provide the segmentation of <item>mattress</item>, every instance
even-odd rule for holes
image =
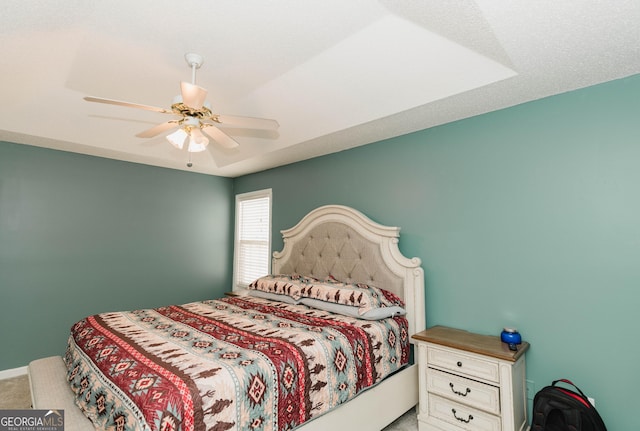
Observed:
[[[98,314],[79,321],[72,328],[65,357],[69,381],[78,405],[98,429],[112,430],[291,430],[345,402],[408,364],[409,348],[407,320],[400,316],[373,321],[359,319],[298,304],[291,304],[254,297],[231,297],[159,308]]]

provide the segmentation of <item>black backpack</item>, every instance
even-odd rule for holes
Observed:
[[[566,379],[561,379],[552,382],[552,386],[547,386],[540,390],[534,397],[533,412],[531,431],[606,431],[606,427],[598,412],[581,390],[570,381]],[[555,386],[560,382],[573,386],[577,392],[557,386]]]

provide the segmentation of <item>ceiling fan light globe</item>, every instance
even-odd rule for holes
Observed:
[[[195,143],[193,140],[190,140],[188,148],[188,151],[193,153],[197,152],[201,152],[206,150],[206,145],[202,144]]]
[[[166,139],[175,147],[179,149],[183,148],[187,138],[189,135],[181,128],[166,136]]]
[[[196,129],[191,130],[188,149],[189,152],[200,152],[205,150],[210,140],[207,139],[199,128],[194,128]]]

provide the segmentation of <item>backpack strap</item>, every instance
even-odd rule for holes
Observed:
[[[592,407],[587,397],[574,383],[567,379],[559,379],[552,382],[552,386],[556,386],[560,382],[564,383],[571,386],[576,389],[579,394],[581,398],[577,394],[564,391],[569,395],[571,395],[575,399],[580,401],[587,407]],[[558,389],[563,390],[559,386]]]
[[[579,412],[574,409],[559,409],[547,404],[542,411],[539,410],[535,412],[532,422],[531,431],[547,431],[547,420],[551,412],[558,409],[562,414],[565,420],[565,424],[567,427],[567,431],[581,431],[581,418]]]
[[[531,427],[531,431],[544,431],[546,423],[546,419],[548,418],[549,414],[553,409],[548,403],[544,403],[541,407],[538,402],[534,407]]]

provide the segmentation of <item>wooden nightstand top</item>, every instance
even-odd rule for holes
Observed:
[[[507,344],[502,342],[498,336],[482,335],[472,333],[467,331],[441,326],[435,326],[412,336],[413,339],[420,341],[428,342],[483,355],[514,362],[529,348],[529,343],[524,341],[518,345],[518,350],[514,352],[509,349]]]

